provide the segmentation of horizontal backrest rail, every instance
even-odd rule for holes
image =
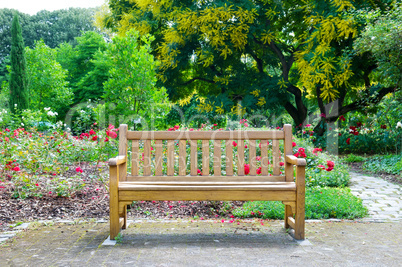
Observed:
[[[285,176],[127,176],[127,181],[162,181],[160,182],[167,181],[196,181],[201,182],[203,181],[208,182],[221,181],[223,180],[228,182],[232,181],[233,182],[248,182],[246,181],[253,182],[285,182]]]
[[[174,131],[176,132],[168,131],[127,131],[127,139],[130,140],[259,140],[263,139],[278,140],[284,139],[284,131],[279,131],[274,130],[272,131]]]

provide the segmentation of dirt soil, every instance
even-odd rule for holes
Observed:
[[[90,218],[103,218],[107,219],[109,216],[109,199],[108,190],[106,186],[98,182],[88,182],[85,187],[85,191],[76,192],[69,198],[50,196],[45,196],[41,198],[14,199],[10,190],[4,190],[0,191],[0,232],[6,230],[11,223],[41,220],[72,220]],[[143,201],[133,203],[128,212],[128,216],[136,218],[149,218],[154,219],[196,217],[206,219],[230,215],[232,210],[242,205],[242,201],[232,202],[192,201]],[[86,177],[92,177],[95,173],[95,169],[86,166],[82,168]],[[74,175],[75,170],[71,168],[68,172]],[[107,166],[103,171],[107,172]]]

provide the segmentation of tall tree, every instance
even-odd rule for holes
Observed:
[[[10,79],[9,83],[10,89],[10,108],[14,113],[17,109],[20,110],[28,108],[29,104],[28,100],[27,81],[26,67],[25,54],[25,48],[23,38],[22,39],[21,27],[19,23],[18,15],[15,15],[13,19],[11,31],[11,60]]]
[[[122,33],[132,28],[155,36],[153,47],[154,53],[161,62],[158,72],[159,79],[169,92],[170,97],[174,100],[185,97],[196,91],[209,99],[200,106],[205,110],[214,110],[219,113],[236,112],[240,109],[248,112],[258,107],[267,109],[281,106],[285,108],[297,125],[304,122],[308,114],[306,97],[313,99],[320,109],[322,113],[326,113],[326,105],[338,100],[338,112],[330,115],[325,120],[335,120],[341,115],[380,101],[385,94],[393,91],[394,87],[381,85],[374,87],[367,78],[376,67],[375,62],[353,52],[353,39],[359,35],[363,27],[354,17],[352,11],[365,8],[370,9],[392,7],[393,1],[330,0],[322,1],[315,0],[293,1],[258,0],[240,1],[235,0],[199,1],[180,0],[176,1],[143,0],[125,1],[109,0],[110,14],[105,14],[104,23]],[[353,88],[364,86],[363,94],[358,95]],[[360,101],[362,96],[369,101]]]

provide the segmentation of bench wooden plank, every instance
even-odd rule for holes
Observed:
[[[198,162],[197,151],[197,141],[195,140],[191,140],[190,143],[190,172],[191,176],[196,176],[197,174],[197,166]]]
[[[242,140],[238,140],[237,150],[238,162],[238,174],[239,176],[243,176],[245,174],[244,169],[244,141]]]
[[[163,141],[161,140],[155,140],[155,175],[162,175],[163,164],[162,152],[163,154]]]
[[[202,140],[202,175],[205,176],[209,176],[209,157],[210,159],[209,150],[209,140]]]
[[[251,190],[236,190],[216,191],[212,190],[204,191],[182,191],[168,190],[164,191],[158,190],[154,191],[150,190],[144,191],[119,191],[119,201],[137,201],[141,200],[146,201],[153,201],[151,200],[160,201],[168,200],[175,201],[243,201],[252,200],[257,201],[261,200],[268,201],[295,201],[295,192],[293,191]]]
[[[268,175],[269,162],[268,155],[268,140],[264,140],[266,139],[260,141],[261,149],[261,167],[262,165],[261,175],[265,176]]]
[[[273,167],[273,175],[279,175],[280,173],[280,155],[279,140],[273,140],[272,143],[273,163],[272,161]]]
[[[207,180],[199,181],[198,180],[192,181],[185,181],[134,181],[120,182],[119,186],[123,187],[127,186],[138,185],[184,185],[199,186],[203,185],[212,186],[236,186],[261,185],[265,186],[270,185],[281,185],[290,186],[296,190],[296,186],[294,182],[286,182],[264,181],[256,181],[252,180],[248,181],[205,181]]]
[[[293,155],[292,150],[293,152],[292,139],[292,129],[291,125],[284,125],[283,129],[284,131],[284,156],[289,155]],[[293,167],[291,163],[285,162],[285,171],[286,181],[293,181]]]
[[[266,139],[284,139],[284,131],[207,131],[209,132],[203,131],[144,131],[140,132],[136,131],[128,131],[127,135],[127,139],[132,140],[159,140],[157,139],[164,140],[259,140],[263,138]]]
[[[250,140],[249,143],[248,147],[249,149],[249,157],[250,171],[249,175],[251,176],[255,176],[256,174],[256,167],[257,163],[256,156],[256,141],[254,140]]]
[[[251,181],[274,182],[285,182],[285,176],[253,176],[255,177],[248,176],[195,176],[197,177],[191,176],[128,176],[126,181],[225,181],[223,182],[232,181],[238,182],[245,181]]]
[[[226,175],[228,176],[232,176],[233,174],[233,140],[229,140],[227,141],[226,142]]]
[[[151,175],[151,140],[145,140],[144,143],[144,163],[143,170],[144,176],[148,176]]]
[[[133,140],[132,143],[132,173],[131,171],[132,176],[136,176],[138,175],[139,167],[139,140]]]
[[[167,147],[167,175],[169,176],[173,176],[174,174],[174,165],[175,161],[174,152],[174,140],[168,140]]]
[[[280,191],[295,191],[296,187],[294,183],[278,184],[271,184],[267,185],[261,184],[256,184],[252,185],[246,184],[239,185],[231,184],[227,185],[220,183],[215,184],[217,185],[191,184],[171,184],[173,185],[165,184],[162,185],[158,184],[147,184],[129,183],[125,182],[118,185],[119,191],[164,191],[168,190],[173,191],[220,191],[243,190],[264,190],[269,191],[273,190]]]
[[[213,160],[214,176],[221,176],[221,140],[214,140],[214,155]]]
[[[179,143],[179,175],[186,175],[186,169],[187,167],[186,162],[186,155],[187,157],[186,148],[186,140],[180,140]]]

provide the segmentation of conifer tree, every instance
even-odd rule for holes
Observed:
[[[11,51],[11,60],[10,79],[9,83],[10,87],[10,107],[11,111],[15,113],[18,110],[28,109],[28,104],[27,77],[26,71],[25,48],[21,28],[17,14],[15,14],[12,23],[11,36],[12,34]]]

